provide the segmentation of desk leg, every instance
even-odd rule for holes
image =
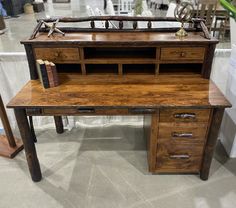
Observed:
[[[39,162],[37,156],[37,155],[34,142],[32,138],[31,129],[30,129],[26,113],[25,109],[15,109],[14,111],[17,122],[20,132],[24,146],[26,157],[28,165],[32,180],[35,182],[36,182],[40,181],[42,177]]]
[[[33,117],[31,116],[29,116],[29,122],[32,136],[32,138],[36,144],[37,140],[35,133],[33,121]]]
[[[55,125],[56,127],[56,131],[58,134],[62,134],[64,131],[63,122],[62,121],[62,117],[60,116],[54,116]]]
[[[210,127],[204,153],[202,164],[202,167],[200,173],[200,178],[203,180],[208,180],[209,175],[210,167],[212,160],[214,151],[218,136],[218,134],[220,127],[224,111],[224,109],[213,109],[212,121]]]

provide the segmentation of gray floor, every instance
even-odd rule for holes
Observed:
[[[45,11],[43,12],[32,14],[21,14],[18,18],[14,18],[6,19],[5,22],[7,27],[7,31],[2,35],[0,35],[0,52],[23,52],[24,50],[23,46],[19,42],[27,38],[32,34],[33,30],[36,25],[36,20],[40,18],[63,16],[70,17],[76,17],[87,16],[86,11],[86,5],[90,5],[93,9],[98,8],[102,10],[103,8],[103,0],[71,0],[71,4],[65,3],[52,3],[52,0],[48,0],[48,3],[45,3]]]
[[[24,154],[22,151],[14,160],[4,158],[0,158],[0,208],[12,208],[10,207],[27,208],[41,207],[88,208],[98,207],[101,208],[129,208],[170,208],[174,207],[189,208],[236,208],[236,159],[227,159],[221,145],[218,145],[215,157],[212,164],[209,181],[201,181],[198,175],[151,175],[147,170],[146,150],[143,135],[142,127],[138,126],[113,126],[90,128],[79,127],[61,135],[57,135],[54,130],[43,130],[37,131],[38,140],[37,149],[43,176],[43,180],[38,183],[33,183],[30,178]]]
[[[209,181],[201,181],[197,175],[151,175],[147,170],[146,149],[141,126],[112,126],[90,128],[80,127],[58,136],[53,129],[37,130],[38,141],[36,145],[43,175],[43,180],[39,183],[33,183],[30,178],[24,152],[19,153],[16,158],[12,160],[0,157],[0,208],[9,208],[13,207],[24,208],[49,208],[54,207],[75,208],[91,208],[95,207],[108,208],[175,208],[236,208],[236,159],[228,159],[222,146],[218,143],[216,154],[212,164]],[[72,0],[72,4],[53,4],[49,2],[46,6],[46,12],[33,15],[22,15],[18,18],[6,20],[8,30],[5,34],[0,36],[0,52],[25,51],[19,43],[20,40],[28,36],[32,32],[36,18],[50,16],[85,16],[85,7],[88,3],[94,8],[102,8],[102,0],[78,1]]]

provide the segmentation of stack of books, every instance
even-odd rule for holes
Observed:
[[[44,88],[49,88],[58,86],[59,84],[58,73],[57,75],[56,65],[53,63],[48,61],[44,61],[40,59],[38,59],[37,61],[36,59],[37,69],[38,76]]]

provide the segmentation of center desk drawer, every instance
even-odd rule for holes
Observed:
[[[97,109],[88,107],[85,107],[81,108],[67,108],[63,109],[57,108],[47,108],[43,109],[43,110],[42,114],[45,115],[124,115],[128,114],[128,109]]]
[[[160,122],[208,122],[211,110],[209,109],[161,109],[160,112]]]
[[[205,52],[205,48],[201,47],[170,47],[172,48],[167,47],[169,48],[161,48],[161,60],[177,60],[175,61],[182,60],[204,60]]]
[[[78,48],[36,48],[34,49],[35,55],[35,59],[39,59],[46,60],[56,63],[74,63],[79,62],[80,59],[79,50]]]

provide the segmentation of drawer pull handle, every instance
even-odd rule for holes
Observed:
[[[150,109],[146,108],[148,109],[144,108],[133,108],[135,109],[130,109],[131,114],[132,113],[143,114],[150,114],[156,112],[156,109],[154,109],[148,108]]]
[[[191,157],[187,154],[182,154],[178,155],[171,155],[169,156],[171,160],[172,159],[188,159]]]
[[[195,119],[196,118],[196,114],[194,113],[176,113],[178,114],[174,114],[175,119],[176,118],[185,119]]]
[[[185,57],[186,55],[186,53],[185,52],[181,52],[180,55],[180,57]]]
[[[78,108],[78,112],[81,113],[95,113],[95,109],[93,108]]]
[[[192,138],[193,137],[193,133],[184,133],[172,132],[171,135],[174,139],[177,138]]]

